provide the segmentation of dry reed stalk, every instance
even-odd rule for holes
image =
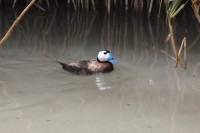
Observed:
[[[176,58],[175,58],[167,53],[167,52],[163,50],[158,50],[167,56],[171,58],[176,61]]]
[[[33,5],[39,9],[45,12],[46,12],[46,10],[37,4],[35,2]],[[46,0],[48,8],[50,8],[49,1],[50,0]],[[31,2],[31,0],[27,0],[30,2]]]
[[[171,37],[171,34],[168,34],[167,39],[166,37],[165,43],[167,43]]]
[[[176,59],[176,63],[174,67],[176,69],[179,61],[180,61],[177,50],[176,49],[174,38],[172,26],[170,21],[169,23],[168,21],[170,33],[170,38],[173,49]]]
[[[153,3],[153,0],[151,0],[148,12],[148,16],[149,18],[152,10]]]
[[[184,66],[180,61],[181,68],[182,66],[185,70],[187,68],[187,64],[186,55],[186,37],[184,37],[181,44],[178,55],[180,58],[181,52],[184,46]]]
[[[192,7],[194,11],[196,17],[200,24],[200,14],[199,16],[200,3],[198,6],[197,1],[197,0],[195,1],[197,2],[193,2],[192,5]]]
[[[184,37],[182,41],[181,45],[179,49],[179,51],[180,52],[176,53],[177,52],[175,48],[175,56],[177,54],[176,58],[175,58],[167,53],[167,52],[163,50],[158,50],[161,52],[165,54],[171,58],[176,61],[174,69],[175,67],[175,70],[179,62],[181,64],[179,65],[185,69],[187,68],[187,64],[186,49],[187,51],[186,46],[186,37]],[[181,54],[183,47],[184,49],[184,64],[182,64],[179,58]],[[172,35],[174,34],[170,35],[172,34],[168,34],[168,36],[166,40],[164,41],[167,42],[168,42],[169,39],[171,39],[171,42],[175,41],[174,40]],[[173,44],[175,44],[176,43],[172,43],[172,44],[172,46],[176,46],[174,45]],[[177,58],[178,56],[178,60]]]
[[[159,8],[158,19],[160,17],[160,13],[162,4],[162,0],[158,1],[160,2],[159,4]]]
[[[186,48],[186,39],[185,37],[184,48],[184,69],[187,69],[187,61]]]
[[[77,6],[74,0],[72,0],[73,5],[75,10],[77,10]]]
[[[96,11],[95,2],[94,0],[91,0],[92,6],[94,11],[95,9]]]
[[[183,47],[186,41],[186,37],[184,37],[182,41],[181,46],[180,45],[178,56],[180,57]]]
[[[182,44],[179,50],[179,53],[177,52],[175,43],[174,39],[173,30],[171,22],[172,18],[174,18],[184,7],[189,0],[188,0],[183,4],[181,4],[181,1],[183,0],[170,1],[172,0],[165,0],[166,12],[168,20],[168,24],[170,33],[170,35],[168,35],[167,40],[170,38],[174,53],[174,54],[176,58],[176,62],[174,68],[176,69],[179,62],[180,62],[180,65],[183,66],[181,62],[180,61],[179,56],[180,56],[184,41],[186,44],[185,38],[183,39]]]
[[[39,9],[45,12],[46,12],[46,10],[37,4],[35,2],[33,5]],[[48,8],[50,8],[49,3],[48,4],[49,0],[46,0]],[[30,2],[31,2],[31,0],[27,0]]]
[[[185,70],[187,67],[187,63],[186,50],[187,50],[186,47],[186,37],[184,37],[182,41],[181,45],[179,49],[179,52],[177,54],[178,59],[179,59],[178,61],[177,58],[175,58],[167,53],[166,51],[162,50],[159,51],[165,54],[171,58],[176,61],[174,69],[175,67],[175,70],[178,64],[179,63],[181,67],[183,67]],[[184,49],[184,64],[181,63],[180,59],[179,58],[181,54],[183,47]],[[169,36],[168,34],[168,39],[170,37],[171,39],[171,35]]]
[[[37,4],[34,3],[33,5],[39,9],[45,12],[46,12],[46,10]]]
[[[28,10],[35,2],[37,0],[32,0],[29,4],[22,12],[19,16],[14,22],[3,38],[0,42],[0,46],[1,45],[4,43],[2,42],[6,42],[5,41],[11,34],[14,28],[20,20]]]
[[[14,8],[17,0],[14,0],[12,7],[13,8]]]

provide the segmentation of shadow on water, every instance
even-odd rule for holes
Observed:
[[[106,12],[81,12],[65,11],[64,13],[59,10],[48,14],[38,12],[28,13],[21,21],[14,30],[12,35],[0,48],[0,89],[2,93],[0,94],[1,108],[0,132],[13,132],[9,127],[17,128],[22,132],[49,132],[56,131],[63,132],[67,131],[72,132],[78,132],[82,131],[86,132],[139,132],[186,133],[190,132],[199,133],[199,113],[200,97],[199,93],[200,79],[199,75],[200,61],[199,47],[199,25],[195,22],[187,22],[182,18],[174,23],[176,40],[178,42],[180,37],[187,36],[188,52],[188,70],[177,69],[176,72],[173,68],[174,62],[163,54],[159,52],[159,49],[165,50],[173,55],[171,45],[163,43],[168,33],[168,28],[165,22],[165,18],[152,17],[149,19],[143,14],[126,13],[116,11],[109,18]],[[98,51],[104,49],[109,49],[121,63],[115,64],[115,69],[112,73],[87,76],[76,76],[63,71],[59,66],[40,56],[41,53],[45,53],[54,57],[66,63],[82,59],[95,58]],[[0,12],[0,37],[2,37],[15,19],[20,14],[15,14],[16,12],[9,11],[9,12]],[[185,25],[179,22],[184,21]]]

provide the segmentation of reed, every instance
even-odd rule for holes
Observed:
[[[148,16],[149,18],[152,10],[153,3],[153,0],[151,0],[149,7],[148,14]]]
[[[147,9],[148,17],[150,17],[152,11],[158,9],[158,18],[162,12],[160,11],[165,9],[161,7],[167,4],[165,3],[173,3],[169,6],[174,5],[170,8],[172,9],[170,12],[170,17],[176,16],[180,11],[180,10],[184,8],[185,4],[180,4],[184,2],[183,0],[66,0],[67,7],[73,6],[71,7],[73,7],[75,11],[82,9],[84,9],[89,10],[90,8],[96,11],[97,7],[104,7],[107,9],[108,15],[111,15],[111,10],[115,10],[111,7],[114,7],[119,8],[124,7],[125,11],[131,10],[132,8],[136,11],[138,11],[139,8],[141,12],[145,7]],[[47,10],[43,7],[47,7],[49,9],[53,9],[51,8],[55,6],[58,7],[60,1],[56,0],[51,0],[53,1],[47,0],[39,0],[33,5],[40,9],[44,11]],[[200,7],[199,0],[185,0],[188,1],[186,2],[191,1],[192,5],[192,8],[197,19],[200,23],[200,18],[199,11]],[[20,0],[13,0],[12,7],[14,8],[19,1]],[[24,0],[24,2],[29,2],[32,0]],[[4,0],[0,0],[0,5],[1,3]],[[152,7],[156,7],[157,5],[157,9]],[[105,2],[104,3],[104,4],[101,3]],[[146,5],[146,7],[143,6]]]
[[[25,8],[19,16],[14,22],[13,24],[7,32],[3,38],[0,42],[0,45],[2,45],[11,34],[14,28],[18,23],[20,20],[28,10],[35,2],[37,0],[32,0],[29,5]]]
[[[183,39],[181,46],[179,50],[179,54],[177,51],[176,46],[174,39],[174,35],[172,26],[172,22],[171,22],[174,17],[183,9],[186,4],[189,1],[187,0],[186,3],[182,4],[181,3],[182,0],[177,0],[172,2],[169,0],[165,0],[166,11],[168,22],[169,32],[170,32],[167,38],[167,42],[169,38],[171,41],[171,42],[173,49],[176,60],[176,62],[174,68],[176,69],[179,62],[180,62],[181,65],[180,58],[179,58],[182,48],[183,44],[186,48],[186,38]],[[185,56],[184,60],[187,60],[185,59],[186,57],[186,50],[184,50],[184,55],[185,53],[184,58]],[[185,67],[186,69],[186,66]]]
[[[192,0],[192,7],[194,11],[194,13],[196,17],[200,24],[200,18],[199,11],[200,7],[199,0]]]
[[[161,8],[162,4],[162,0],[160,0],[159,3],[159,8],[158,17],[160,17]]]

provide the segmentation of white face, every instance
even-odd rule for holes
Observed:
[[[100,51],[98,54],[97,58],[101,61],[104,62],[104,61],[108,61],[108,59],[110,52],[104,51]]]

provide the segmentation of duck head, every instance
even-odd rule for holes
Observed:
[[[106,50],[105,51],[101,51],[99,52],[97,57],[97,61],[102,62],[108,62],[106,61],[113,63],[118,63],[118,62],[110,52],[111,51]]]

